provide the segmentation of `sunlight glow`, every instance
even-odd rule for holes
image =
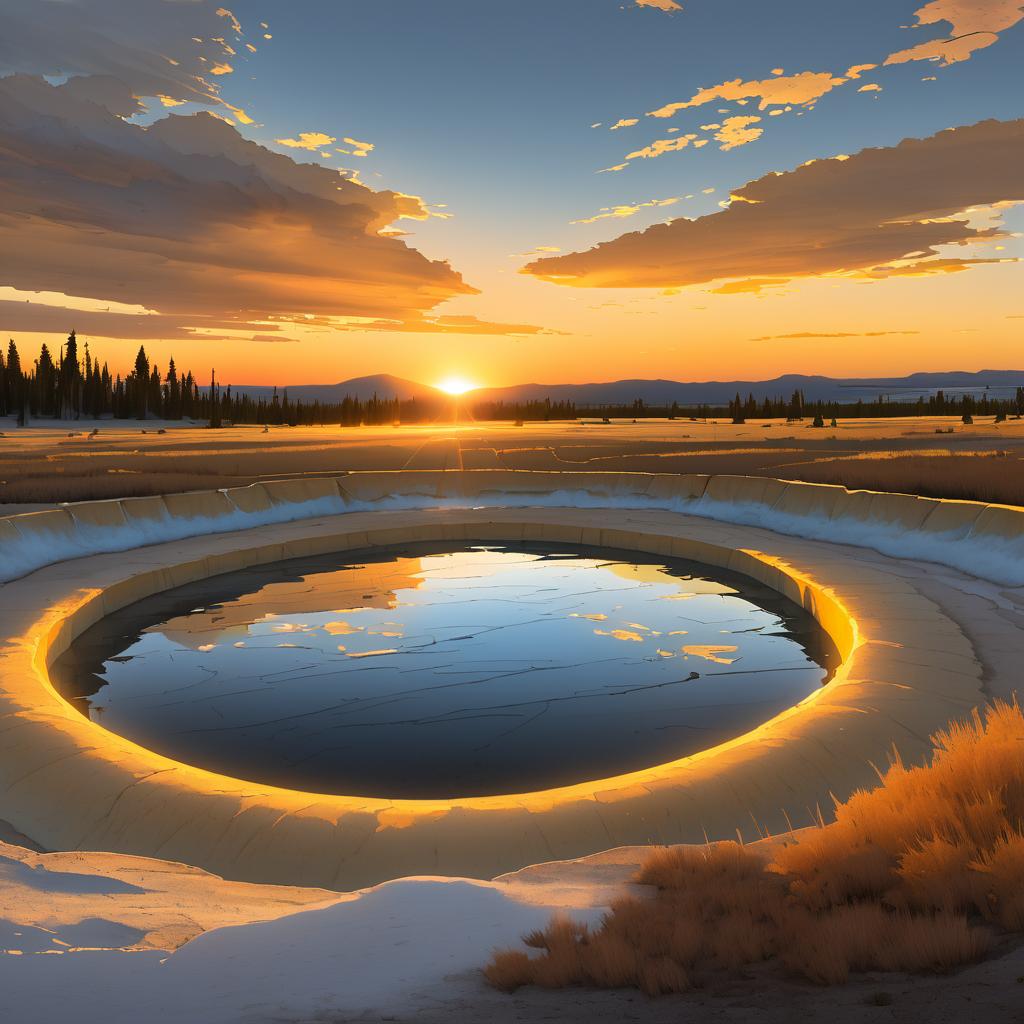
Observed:
[[[456,376],[452,376],[444,379],[436,385],[438,389],[450,395],[457,396],[464,394],[474,389],[478,386],[465,378]]]

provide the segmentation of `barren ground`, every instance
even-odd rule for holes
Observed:
[[[19,430],[11,420],[0,420],[0,510],[8,513],[57,502],[163,493],[247,484],[262,479],[335,474],[353,470],[448,469],[616,470],[646,472],[750,474],[1011,504],[1024,504],[1024,419],[995,424],[991,418],[966,427],[956,417],[840,421],[836,428],[814,429],[808,424],[755,420],[743,425],[685,420],[529,423],[519,428],[507,423],[348,428],[334,427],[235,427],[216,431],[171,423],[116,421],[36,424]]]

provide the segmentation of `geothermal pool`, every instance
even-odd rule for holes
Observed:
[[[689,755],[747,732],[822,687],[839,661],[834,646],[810,615],[753,580],[696,563],[628,552],[535,544],[473,545],[428,543],[297,559],[210,578],[151,597],[102,620],[80,636],[50,670],[55,687],[83,713],[103,727],[171,758],[246,780],[323,793],[399,798],[441,798],[523,792],[608,777]]]

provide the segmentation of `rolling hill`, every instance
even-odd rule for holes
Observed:
[[[876,400],[883,395],[894,401],[910,401],[942,390],[951,395],[988,393],[993,398],[1012,397],[1017,387],[1024,386],[1024,371],[985,370],[981,371],[921,372],[894,378],[837,378],[789,373],[766,381],[745,380],[690,382],[640,378],[597,383],[573,384],[530,383],[475,391],[466,397],[469,402],[483,402],[570,401],[581,407],[607,405],[628,406],[640,397],[647,405],[668,405],[675,401],[682,406],[723,405],[739,392],[743,398],[752,393],[756,399],[787,397],[796,389],[803,390],[805,400],[848,402]],[[290,401],[340,403],[347,395],[365,401],[375,394],[380,398],[416,399],[429,402],[446,401],[446,396],[435,388],[386,373],[355,378],[334,384],[288,386]],[[232,385],[233,392],[269,399],[274,389],[268,386]]]

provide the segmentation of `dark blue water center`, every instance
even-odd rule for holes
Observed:
[[[838,661],[834,646],[810,616],[772,591],[743,577],[694,563],[632,553],[526,544],[458,546],[430,544],[287,561],[211,578],[148,598],[99,622],[78,638],[51,670],[58,689],[94,722],[174,759],[248,780],[325,793],[418,798],[514,793],[607,777],[691,754],[742,734],[817,690]]]

